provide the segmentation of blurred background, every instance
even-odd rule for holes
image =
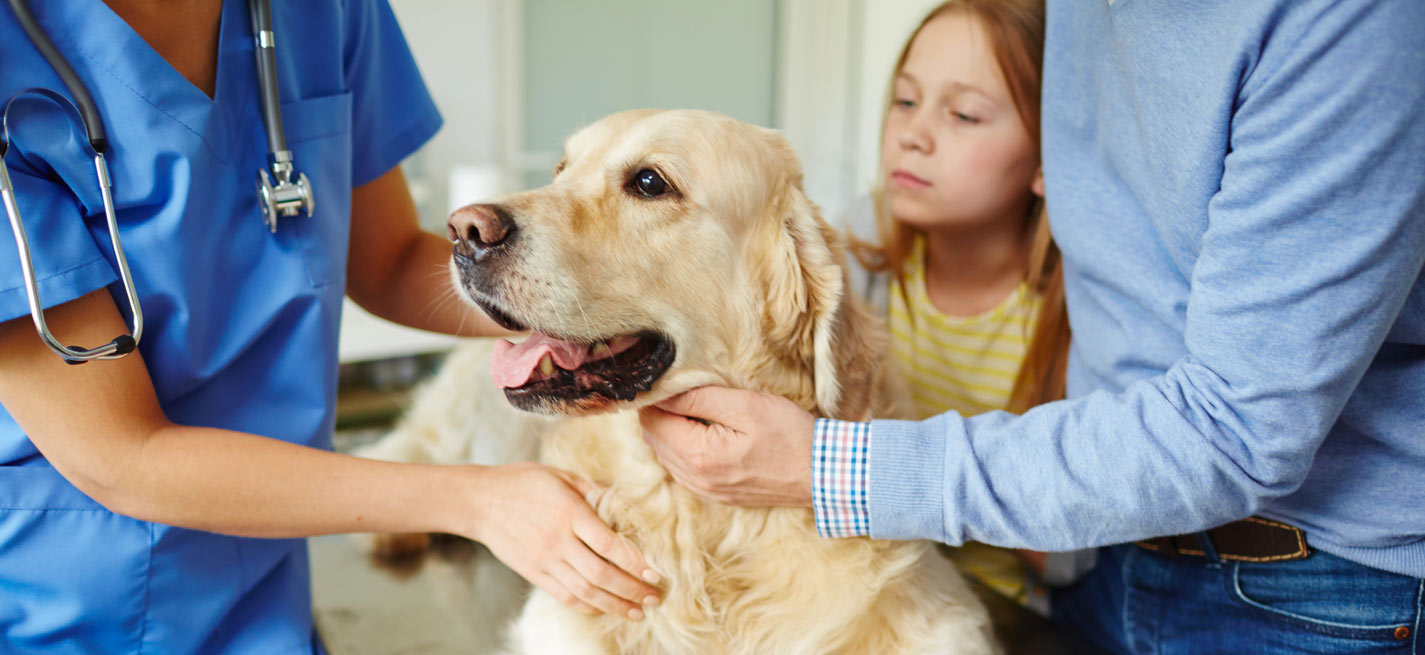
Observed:
[[[450,210],[500,194],[547,184],[567,135],[609,113],[632,108],[692,108],[718,111],[744,121],[781,130],[801,155],[807,192],[829,219],[870,188],[876,168],[880,123],[890,69],[908,33],[936,0],[390,0],[446,124],[437,137],[403,164],[426,228],[441,234]],[[387,325],[347,302],[340,350],[344,362],[370,361],[447,349],[449,338]]]

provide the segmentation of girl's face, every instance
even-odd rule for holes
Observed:
[[[981,23],[976,17],[950,13],[933,18],[917,35],[896,81],[882,139],[882,172],[892,215],[899,221],[921,229],[982,226],[998,220],[1022,220],[1032,195],[1043,193],[1038,153],[1015,107]]]

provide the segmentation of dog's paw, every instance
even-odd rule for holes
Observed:
[[[379,533],[366,535],[368,552],[374,557],[385,560],[404,559],[425,553],[431,545],[431,536],[426,533]]]

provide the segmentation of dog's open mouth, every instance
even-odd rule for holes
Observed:
[[[516,407],[528,411],[555,411],[562,408],[590,411],[604,408],[616,401],[632,401],[638,394],[650,389],[656,381],[672,364],[675,352],[671,340],[654,332],[642,332],[593,342],[563,340],[536,332],[518,345],[505,340],[496,344],[491,363],[491,373],[496,385],[503,389],[509,402]]]

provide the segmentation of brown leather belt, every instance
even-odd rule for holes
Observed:
[[[1282,523],[1253,516],[1209,530],[1207,533],[1220,559],[1256,562],[1285,561],[1307,557],[1310,553],[1303,532],[1298,528]],[[1138,546],[1165,554],[1197,556],[1208,556],[1198,533],[1166,537],[1162,537],[1136,542]]]

